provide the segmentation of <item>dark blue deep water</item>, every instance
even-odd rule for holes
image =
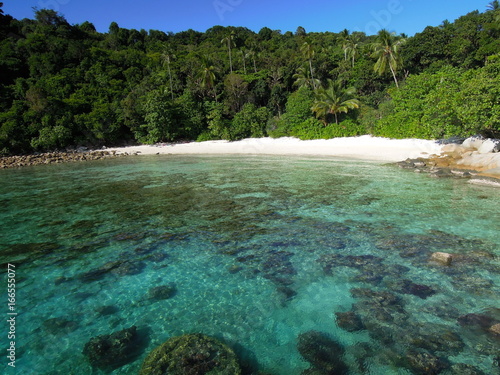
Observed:
[[[246,370],[275,375],[298,375],[311,366],[321,368],[321,343],[315,344],[314,337],[328,338],[343,348],[338,354],[349,374],[498,374],[500,339],[489,328],[500,322],[500,188],[469,184],[466,180],[436,179],[388,165],[328,158],[229,156],[145,156],[92,162],[30,167],[0,171],[0,256],[3,270],[1,339],[2,349],[0,372],[10,374],[104,374],[91,366],[82,349],[92,337],[113,333],[135,325],[142,339],[138,353],[110,373],[137,374],[147,353],[171,337],[197,332],[216,337],[234,349]],[[7,263],[16,265],[16,368],[7,367]],[[451,253],[454,257],[449,267],[429,262],[433,252]],[[174,291],[168,296],[154,295],[160,285]],[[307,348],[298,349],[299,337],[307,341]]]

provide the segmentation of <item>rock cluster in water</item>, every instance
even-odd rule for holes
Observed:
[[[83,353],[89,361],[92,367],[107,371],[116,369],[134,360],[140,348],[140,342],[136,326],[131,327],[108,335],[103,335],[91,338],[84,346]]]
[[[348,373],[348,368],[343,360],[344,349],[343,346],[330,337],[325,333],[314,330],[299,334],[297,348],[302,357],[308,362],[310,363],[311,367],[303,372],[303,374],[329,375],[342,375]]]
[[[480,312],[461,313],[454,305],[440,301],[440,285],[426,283],[411,273],[408,267],[387,261],[383,254],[395,254],[418,269],[428,269],[441,274],[458,289],[478,295],[494,293],[492,282],[479,276],[480,272],[498,273],[499,268],[492,247],[480,240],[470,239],[436,230],[420,234],[405,234],[383,224],[368,225],[350,222],[352,228],[356,227],[369,236],[380,251],[380,256],[369,254],[346,254],[334,252],[321,255],[318,260],[326,275],[346,274],[346,269],[351,269],[347,274],[352,281],[362,281],[367,286],[350,289],[350,293],[355,299],[350,311],[334,311],[336,326],[354,334],[364,330],[384,350],[378,350],[365,343],[367,348],[357,345],[343,348],[346,356],[357,360],[347,362],[352,369],[353,364],[362,373],[372,361],[407,369],[411,374],[441,374],[446,375],[465,374],[486,375],[472,364],[453,363],[452,359],[467,349],[488,356],[496,356],[500,342],[500,309],[490,308]],[[419,321],[407,306],[418,302],[423,313],[434,315],[450,324]],[[318,370],[309,374],[325,374]],[[450,248],[457,252],[450,253]],[[474,347],[469,346],[474,341]]]
[[[145,360],[138,375],[160,375],[164,374],[175,375],[237,375],[241,374],[241,369],[236,356],[232,349],[218,340],[214,338],[199,333],[197,334],[188,334],[171,338],[151,352]]]
[[[35,154],[28,155],[12,156],[0,157],[0,169],[14,168],[44,164],[54,164],[75,161],[81,161],[98,160],[106,158],[124,156],[127,154],[118,154],[115,152],[103,151],[97,150],[99,151],[79,152],[74,151],[72,152],[55,152]]]
[[[500,184],[500,140],[485,139],[481,137],[472,137],[467,139],[454,140],[451,142],[444,142],[441,155],[432,155],[428,158],[408,159],[397,164],[402,168],[407,169],[412,169],[416,172],[422,172],[429,173],[431,177],[444,178],[448,177],[461,178],[478,178],[495,182]]]

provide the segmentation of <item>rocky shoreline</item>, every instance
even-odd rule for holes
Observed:
[[[129,155],[127,153],[119,154],[114,151],[96,150],[98,151],[77,151],[53,152],[27,155],[0,157],[0,169],[15,168],[45,164],[52,164],[81,161],[98,160],[113,157],[121,157]]]
[[[484,183],[497,186],[500,186],[500,141],[476,137],[472,137],[465,140],[461,143],[454,143],[444,144],[441,155],[432,155],[427,158],[423,158],[407,159],[396,164],[403,169],[411,169],[418,173],[428,173],[431,177],[440,178],[464,178],[469,179],[474,183]]]

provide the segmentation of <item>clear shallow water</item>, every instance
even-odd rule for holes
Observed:
[[[0,200],[1,262],[17,264],[17,363],[13,374],[92,374],[92,370],[81,350],[91,338],[135,325],[146,339],[142,354],[135,361],[115,370],[113,374],[136,374],[148,352],[169,338],[185,333],[199,332],[218,337],[235,349],[243,362],[271,375],[295,375],[310,367],[297,350],[298,335],[313,330],[323,332],[345,347],[344,359],[352,374],[409,374],[407,352],[424,350],[448,361],[448,365],[463,363],[475,366],[486,374],[499,373],[493,361],[500,348],[498,339],[476,324],[466,324],[459,318],[471,313],[499,320],[500,188],[470,185],[463,180],[441,180],[379,164],[326,158],[216,156],[210,157],[141,157],[0,171]],[[362,320],[365,329],[348,333],[334,314],[352,311]],[[147,298],[150,288],[175,283],[177,291],[172,298],[156,301]],[[451,267],[435,266],[427,261],[434,250],[459,254]],[[2,344],[8,329],[6,322],[1,328]]]

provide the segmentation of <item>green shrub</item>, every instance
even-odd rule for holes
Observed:
[[[303,123],[305,121],[312,117],[312,113],[311,108],[313,104],[314,98],[313,92],[308,87],[302,87],[290,95],[286,104],[286,111],[279,119],[276,124],[276,128],[269,133],[273,137],[289,136],[302,131]]]
[[[409,77],[402,88],[391,92],[393,110],[389,114],[384,114],[374,127],[374,134],[387,137],[398,138],[413,137],[431,139],[455,136],[468,136],[476,134],[482,134],[488,136],[497,136],[500,132],[500,78],[496,64],[491,64],[485,67],[464,72],[456,68],[446,67],[436,73],[424,73]],[[368,116],[364,121],[369,122]]]
[[[271,112],[265,107],[257,108],[253,103],[248,103],[243,106],[242,110],[235,115],[231,123],[230,136],[229,140],[236,140],[251,137],[262,137],[266,136],[266,126]]]
[[[44,151],[67,146],[71,140],[71,134],[70,130],[62,126],[59,125],[52,128],[48,127],[41,129],[37,138],[32,139],[31,144],[32,147],[37,150],[42,150]]]

